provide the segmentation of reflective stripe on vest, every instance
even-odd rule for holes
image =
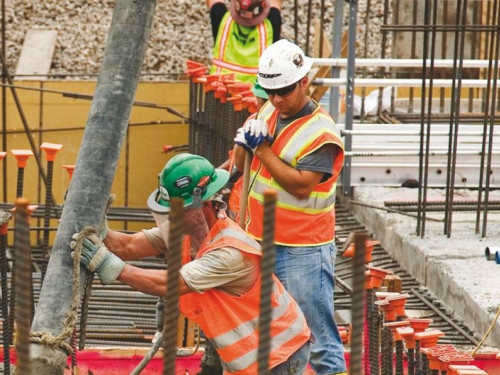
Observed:
[[[278,191],[278,196],[276,218],[276,233],[275,242],[281,245],[298,246],[311,246],[324,244],[330,242],[334,239],[334,212],[336,182],[343,160],[343,145],[338,131],[329,115],[318,106],[312,114],[296,120],[286,126],[275,138],[271,146],[271,150],[290,166],[295,167],[301,159],[327,144],[333,144],[339,146],[341,150],[334,161],[334,169],[331,176],[328,180],[318,184],[306,199],[299,199],[282,188],[260,162],[258,158],[253,159],[251,169],[251,183],[248,208],[249,216],[246,228],[248,233],[259,241],[262,237],[263,194],[265,190],[270,188]],[[270,134],[274,136],[279,116],[278,112],[269,101],[262,108],[257,117],[268,123]]]
[[[238,80],[245,81],[255,81],[258,70],[258,61],[260,56],[267,46],[273,43],[272,35],[273,35],[271,22],[266,19],[254,28],[251,28],[237,25],[227,12],[222,19],[219,28],[215,44],[212,53],[212,65],[211,74],[235,73]],[[237,41],[238,27],[248,33],[246,44]]]
[[[198,323],[221,357],[224,369],[228,374],[241,375],[253,375],[257,373],[258,327],[260,288],[260,278],[250,291],[241,296],[232,296],[213,288],[201,294],[193,293],[181,296],[180,305],[181,312]],[[272,310],[271,333],[271,348],[269,362],[271,368],[285,362],[291,354],[297,351],[310,338],[310,331],[305,322],[305,318],[297,304],[273,274]],[[225,247],[232,247],[244,252],[261,256],[261,249],[258,243],[248,238],[244,231],[233,220],[217,220],[195,258],[198,259],[210,251]]]

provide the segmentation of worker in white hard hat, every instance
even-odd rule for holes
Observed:
[[[241,227],[225,215],[225,204],[220,197],[220,191],[227,183],[229,176],[227,171],[215,168],[209,161],[200,156],[185,153],[176,155],[168,161],[158,178],[158,188],[153,191],[148,199],[148,206],[156,222],[156,228],[132,234],[109,230],[103,241],[97,234],[87,235],[83,240],[81,263],[90,271],[95,271],[103,283],[111,283],[117,280],[141,292],[162,297],[167,293],[167,271],[137,268],[123,261],[164,254],[168,259],[170,248],[168,250],[171,202],[172,198],[181,198],[184,203],[184,233],[187,237],[183,248],[179,282],[179,310],[187,317],[197,323],[220,355],[225,375],[253,375],[258,373],[258,360],[261,269],[260,265],[262,250],[258,242],[250,238]],[[270,329],[270,345],[269,362],[270,374],[279,375],[283,374],[300,375],[304,373],[309,359],[311,334],[302,311],[277,278],[273,274],[270,295],[272,306]],[[70,246],[76,250],[76,240]]]
[[[281,0],[230,0],[229,10],[225,4],[224,0],[207,0],[207,4],[210,14],[214,45],[212,52],[212,63],[211,74],[223,74],[234,73],[236,78],[241,81],[253,83],[256,79],[259,58],[264,50],[274,42],[280,39],[282,21],[281,16]]]
[[[263,201],[262,192],[268,188],[278,189],[275,238],[276,250],[276,274],[301,307],[316,340],[312,347],[310,363],[319,375],[344,373],[346,369],[343,347],[334,318],[334,267],[336,252],[334,239],[335,223],[335,200],[336,182],[343,164],[344,150],[340,135],[331,116],[307,95],[308,76],[313,61],[297,45],[286,40],[280,40],[265,50],[259,61],[258,82],[268,95],[270,100],[262,107],[256,119],[246,123],[244,129],[237,133],[235,155],[237,168],[242,170],[246,152],[253,152],[246,216],[245,229],[255,240],[262,241]]]

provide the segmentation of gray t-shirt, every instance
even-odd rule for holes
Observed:
[[[326,173],[320,182],[326,181],[332,175],[334,158],[334,145],[325,145],[300,160],[294,169]],[[317,104],[311,100],[308,100],[308,102],[296,115],[289,118],[283,119],[279,115],[277,126],[276,125],[275,137],[288,125],[292,122],[298,119],[312,114],[317,109]]]
[[[201,257],[190,262],[185,265],[180,269],[180,273],[184,280],[191,290],[197,293],[203,293],[208,290],[215,288],[228,294],[238,296],[242,295],[249,291],[257,281],[260,273],[260,256],[249,254],[230,247],[225,247],[207,253]],[[167,254],[167,247],[162,237],[158,228],[151,229],[142,231],[146,236],[154,248],[163,254]]]

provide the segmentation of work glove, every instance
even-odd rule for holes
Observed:
[[[92,233],[85,237],[82,243],[81,258],[80,263],[85,266],[88,271],[97,273],[103,284],[109,284],[115,281],[123,270],[126,264],[118,257],[108,250],[108,249],[102,242],[98,235]],[[70,244],[70,249],[75,250],[79,233],[75,233],[72,237],[73,240]],[[74,250],[72,253],[72,258],[74,255]]]
[[[246,150],[252,152],[255,150],[253,149],[249,146],[245,137],[245,131],[243,128],[239,128],[237,132],[237,134],[234,140],[236,144],[242,147]]]
[[[251,119],[244,124],[243,128],[245,132],[245,138],[249,147],[253,149],[257,147],[265,141],[272,142],[272,136],[269,135],[269,131],[267,123],[264,121],[255,119]]]

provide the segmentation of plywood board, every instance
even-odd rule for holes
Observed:
[[[31,29],[27,31],[18,65],[16,71],[16,78],[21,80],[43,80],[47,78],[42,75],[47,75],[50,71],[57,38],[57,30]],[[22,77],[22,75],[33,75],[29,77]],[[37,74],[41,74],[41,76],[36,76]]]

